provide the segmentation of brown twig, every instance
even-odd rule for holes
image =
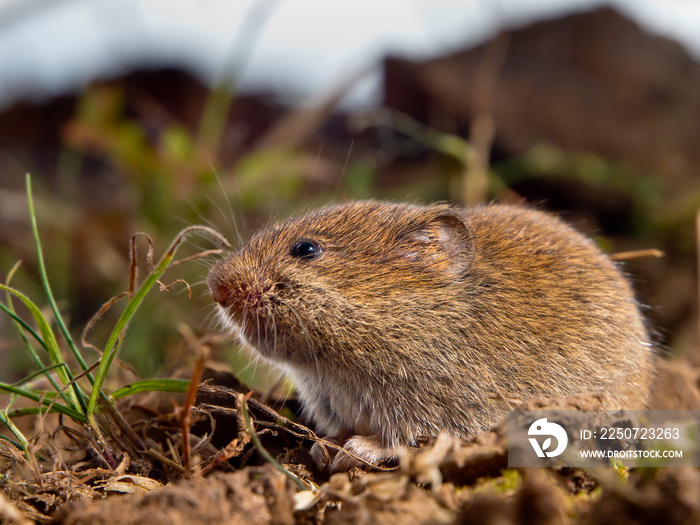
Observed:
[[[122,447],[125,451],[128,448],[135,452],[137,452],[132,444],[134,444],[141,451],[146,450],[146,445],[140,436],[136,432],[115,406],[103,400],[100,403],[101,410],[110,416],[114,425],[119,429],[122,435],[128,438],[124,444],[122,441]],[[115,440],[117,436],[113,434],[112,436]]]

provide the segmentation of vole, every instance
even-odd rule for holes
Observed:
[[[237,252],[228,254],[211,269],[207,282],[225,323],[245,343],[286,371],[295,383],[304,409],[320,430],[369,462],[388,457],[396,447],[411,444],[419,437],[446,432],[463,438],[494,426],[514,404],[534,398],[569,397],[604,390],[613,408],[639,409],[645,406],[652,377],[652,345],[632,289],[620,270],[594,243],[552,215],[516,206],[490,205],[461,209],[442,204],[424,206],[376,201],[360,201],[327,207],[262,228]],[[342,453],[335,457],[333,469],[342,468]]]

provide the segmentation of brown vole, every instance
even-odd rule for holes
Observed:
[[[652,372],[652,348],[632,290],[618,268],[591,241],[549,214],[511,206],[489,205],[462,210],[443,205],[421,206],[364,200],[325,208],[266,227],[254,235],[249,243],[214,266],[207,281],[227,325],[262,356],[276,362],[294,378],[303,407],[323,432],[345,443],[345,447],[371,461],[389,455],[392,448],[445,431],[462,438],[488,428],[504,416],[512,403],[541,397],[567,397],[597,391],[607,392],[615,408],[641,409],[646,403]]]

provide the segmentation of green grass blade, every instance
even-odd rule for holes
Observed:
[[[57,392],[60,391],[60,387],[56,385],[49,373],[51,371],[61,367],[67,367],[66,363],[61,363],[45,367],[18,381],[12,385],[19,387],[31,381],[35,378],[41,375],[45,375],[50,378],[54,387],[55,387]]]
[[[120,388],[112,393],[111,397],[116,399],[140,393],[154,391],[186,393],[190,384],[190,380],[169,379],[152,379],[135,382]]]
[[[68,406],[58,403],[52,403],[53,400],[40,393],[28,390],[9,384],[0,381],[0,391],[3,391],[7,393],[16,394],[41,404],[46,407],[52,406],[52,411],[61,413],[80,423],[86,423],[87,419],[83,413]]]
[[[25,407],[9,410],[7,414],[8,417],[13,418],[32,415],[45,414],[47,411],[47,406],[33,406],[29,407]],[[49,413],[53,413],[60,412],[60,409],[56,409],[56,405],[50,407],[48,411]]]
[[[35,338],[46,351],[46,346],[41,337],[22,319],[16,315],[12,301],[12,294],[7,291],[7,306],[0,302],[0,309],[12,318],[25,347],[37,366],[43,373],[46,369],[41,359],[32,346],[25,334],[26,331]],[[45,376],[58,393],[61,389],[50,374],[46,370]],[[13,267],[8,274],[5,284],[9,286],[12,278],[19,265],[19,261]]]
[[[24,320],[17,316],[13,309],[9,307],[2,303],[0,303],[0,310],[1,310],[13,319],[13,320],[18,326],[18,328],[21,327],[20,333],[24,333],[21,331],[23,330],[27,332],[46,350],[46,345],[42,339]]]
[[[96,372],[95,379],[87,408],[87,415],[91,425],[98,435],[100,435],[94,417],[94,413],[96,406],[98,397],[103,394],[102,389],[112,363],[118,352],[122,339],[122,335],[125,331],[129,322],[147,294],[163,273],[172,259],[172,255],[165,261],[161,260],[157,268],[149,275],[128,304],[122,313],[115,326],[108,340],[103,354]]]
[[[29,457],[28,441],[18,428],[15,426],[13,421],[9,418],[7,414],[9,406],[4,410],[0,410],[0,422],[18,439],[18,444],[8,439],[12,443],[19,449],[24,450],[25,456]],[[10,402],[10,406],[14,399],[14,395]]]
[[[148,293],[164,273],[172,261],[178,247],[191,232],[204,232],[220,240],[225,240],[213,229],[203,226],[191,226],[181,231],[175,238],[155,268],[138,289],[125,308],[118,320],[109,338],[95,375],[95,380],[88,404],[87,411],[87,417],[90,424],[97,436],[101,435],[94,416],[98,397],[103,396],[102,388],[112,363],[117,354],[124,334],[129,322]]]
[[[17,290],[0,283],[0,289],[10,293],[22,301],[29,310],[36,322],[40,331],[48,353],[53,363],[57,365],[61,364],[65,365],[61,352],[56,339],[46,319],[38,307],[26,296]],[[82,410],[83,403],[81,398],[83,395],[76,383],[73,383],[72,388],[68,389],[66,402],[73,408]],[[67,366],[60,366],[56,371],[64,386],[69,384],[73,379]]]
[[[27,172],[26,179],[26,185],[29,211],[33,234],[37,251],[37,260],[42,284],[50,306],[54,314],[57,323],[68,345],[76,360],[84,372],[88,369],[87,365],[83,359],[74,342],[61,316],[53,296],[49,283],[44,261],[33,203],[31,184],[31,176]],[[77,398],[83,412],[86,410],[82,396],[78,396]],[[92,374],[87,374],[88,379],[93,382]]]

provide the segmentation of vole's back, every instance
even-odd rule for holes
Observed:
[[[477,330],[472,337],[494,366],[506,373],[496,375],[501,391],[519,394],[521,400],[543,391],[562,396],[574,395],[595,390],[605,390],[616,400],[617,408],[642,408],[646,401],[651,380],[651,347],[647,332],[629,284],[612,261],[598,250],[593,243],[558,220],[541,213],[508,206],[489,206],[466,210],[465,216],[474,233],[475,258],[469,278],[480,291],[468,296],[474,312],[488,312],[477,324],[490,326],[495,330]]]

